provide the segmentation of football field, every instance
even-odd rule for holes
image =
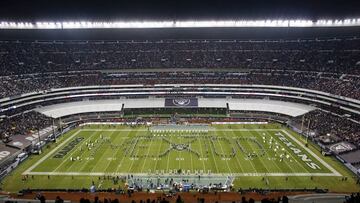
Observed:
[[[125,177],[132,175],[139,177],[205,177],[232,177],[234,187],[293,188],[323,188],[336,187],[330,182],[335,180],[351,188],[355,187],[349,173],[339,163],[328,157],[324,157],[312,146],[306,147],[303,138],[292,131],[275,124],[261,125],[213,125],[205,126],[201,129],[192,129],[184,126],[179,130],[165,127],[159,128],[100,125],[86,125],[70,131],[45,149],[42,154],[32,156],[8,177],[2,182],[9,191],[24,188],[41,188],[45,189],[62,188],[88,188],[94,181],[99,188],[123,187],[124,182],[112,182],[104,177]],[[348,182],[338,181],[345,176],[349,176]],[[20,179],[26,175],[25,181]],[[40,181],[42,185],[37,185]]]

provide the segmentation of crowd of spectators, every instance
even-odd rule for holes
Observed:
[[[280,85],[308,88],[360,99],[360,37],[351,38],[292,40],[172,40],[146,41],[0,41],[0,98],[28,92],[53,88],[84,85],[100,85],[141,83],[187,83],[191,82]],[[236,69],[236,72],[196,73],[180,73],[176,74],[171,72],[139,74],[135,73],[117,74],[102,74],[98,71],[108,70],[151,69],[160,68],[167,71],[181,68]],[[261,72],[250,73],[246,70],[256,70]],[[244,71],[249,74],[237,74]],[[82,73],[76,71],[89,71]]]
[[[39,130],[41,130],[52,125],[52,120],[44,115],[36,112],[35,111],[31,111],[29,112],[23,113],[15,116],[6,118],[0,119],[0,133],[1,137],[3,140],[15,135],[27,135],[32,133],[36,133]]]
[[[191,40],[170,40],[148,41],[0,41],[0,75],[5,75],[31,73],[83,70],[124,69],[135,68],[212,68],[269,69],[313,71],[348,73],[354,74],[360,72],[357,64],[360,60],[360,38],[354,37],[350,38],[339,39],[279,40]]]
[[[356,193],[356,194],[354,193],[352,194],[345,199],[347,200],[343,203],[355,203],[360,202],[360,193]]]
[[[152,199],[148,198],[145,200],[140,200],[138,201],[132,200],[128,202],[135,203],[137,202],[142,203],[167,203],[172,202],[179,203],[183,203],[187,202],[180,196],[182,195],[177,195],[175,199],[174,200],[173,194],[172,196],[163,197],[163,198],[159,197],[156,199]],[[97,196],[96,195],[93,202],[89,199],[81,198],[79,202],[82,203],[88,203],[92,202],[97,203],[120,203],[119,199],[113,199],[107,198],[101,199]],[[290,199],[286,196],[281,196],[283,197],[278,197],[278,199],[270,198],[272,199],[266,198],[264,198],[260,201],[263,203],[288,203]],[[240,201],[230,201],[233,203],[237,202],[244,203],[255,203],[255,200],[252,198],[247,199],[244,195]],[[196,202],[201,203],[202,203],[206,202],[204,198],[198,198]],[[57,203],[59,199],[63,201],[59,196],[58,196],[55,201]],[[219,201],[215,201],[216,203],[225,202],[220,200]]]
[[[317,90],[360,100],[360,77],[347,75],[312,72],[276,71],[249,71],[240,73],[236,72],[144,72],[101,73],[96,71],[92,72],[61,73],[30,75],[0,77],[0,98],[19,95],[25,93],[46,90],[54,88],[96,85],[110,85],[133,84],[143,84],[147,85],[158,84],[196,84],[247,84],[274,85],[296,87]]]
[[[316,132],[316,137],[325,136],[329,136],[337,137],[341,140],[347,141],[359,147],[360,147],[360,124],[350,120],[346,116],[342,116],[320,110],[316,110],[310,112],[304,116],[304,122],[305,128],[310,120],[310,129]],[[301,122],[302,117],[297,120]]]

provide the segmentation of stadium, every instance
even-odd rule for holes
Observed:
[[[213,202],[359,202],[360,195],[360,18],[277,19],[205,20],[185,20],[181,19],[171,20],[50,20],[0,20],[0,133],[2,141],[0,145],[0,202]]]

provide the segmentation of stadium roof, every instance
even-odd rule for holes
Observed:
[[[50,117],[57,118],[76,114],[96,112],[108,112],[121,111],[124,103],[124,108],[130,109],[139,108],[167,108],[165,102],[165,98],[153,98],[149,99],[134,99],[104,100],[88,101],[72,102],[61,104],[57,104],[41,107],[35,110]],[[295,117],[306,113],[315,109],[314,107],[307,105],[288,102],[270,100],[250,99],[228,99],[198,98],[198,108],[225,108],[228,102],[230,110],[243,111],[257,111],[277,113]]]

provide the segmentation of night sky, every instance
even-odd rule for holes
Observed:
[[[360,17],[360,0],[355,1],[337,0],[329,0],[325,1],[321,0],[278,1],[268,0],[236,0],[215,0],[217,1],[189,0],[159,0],[155,1],[145,0],[129,0],[125,1],[121,0],[113,1],[106,0],[98,1],[74,1],[65,1],[45,0],[41,1],[29,0],[20,1],[14,0],[0,0],[0,20],[34,21],[57,20],[161,20],[183,20],[196,19],[200,20],[217,19],[257,19],[302,18],[315,20],[321,18],[335,18]]]

